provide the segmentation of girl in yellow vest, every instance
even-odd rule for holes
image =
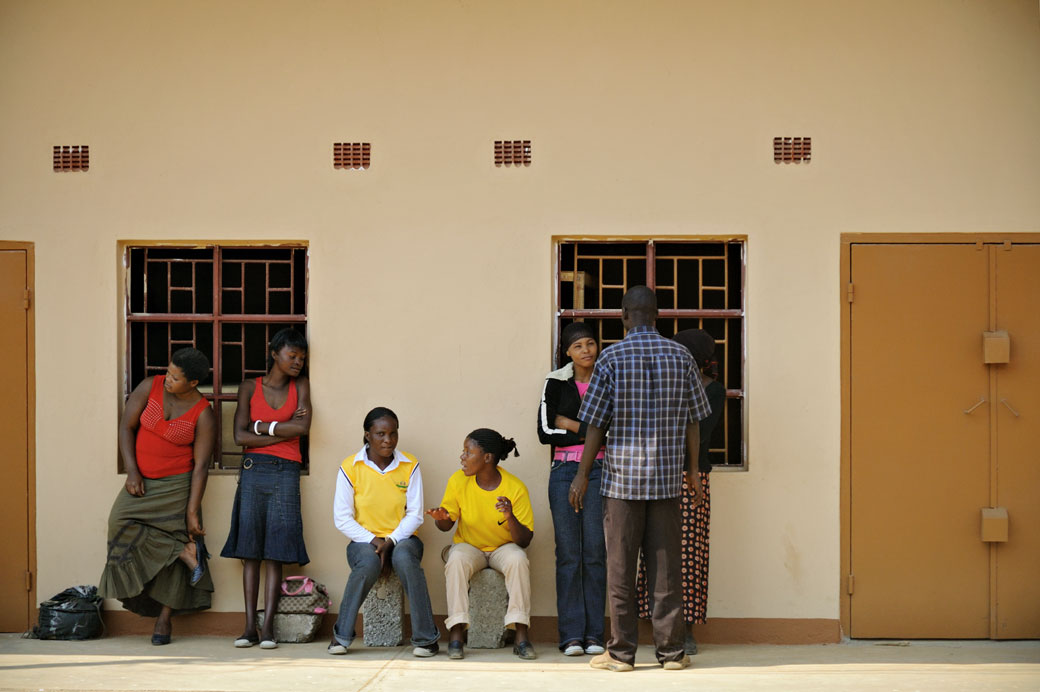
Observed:
[[[400,579],[410,605],[413,653],[417,657],[433,657],[438,651],[439,631],[434,622],[427,584],[421,564],[423,544],[415,533],[423,522],[423,500],[422,479],[417,459],[413,455],[397,450],[399,419],[391,409],[378,407],[368,413],[364,421],[364,447],[355,455],[345,460],[338,471],[334,508],[335,526],[351,540],[346,552],[350,571],[328,652],[334,655],[345,655],[355,635],[354,627],[359,609],[379,576],[392,568]]]
[[[511,453],[518,457],[515,442],[490,429],[483,428],[474,431],[465,439],[461,459],[462,468],[450,477],[441,506],[428,511],[441,531],[449,531],[459,522],[446,565],[448,615],[445,624],[450,629],[449,658],[463,659],[463,634],[469,623],[469,580],[480,570],[490,567],[503,574],[508,595],[505,626],[516,630],[514,653],[522,659],[536,659],[536,654],[528,638],[530,615],[530,584],[529,563],[525,551],[533,536],[533,515],[527,489],[521,480],[497,465]]]

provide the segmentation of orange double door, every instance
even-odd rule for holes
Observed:
[[[946,244],[856,244],[849,244],[851,270],[849,416],[849,635],[864,638],[1040,638],[1040,245],[998,243]],[[990,332],[990,354],[984,346],[985,332]]]

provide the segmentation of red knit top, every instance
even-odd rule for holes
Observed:
[[[164,420],[163,409],[164,383],[165,375],[154,376],[147,404],[139,419],[139,426],[136,439],[136,458],[139,471],[145,478],[156,479],[191,471],[194,467],[193,450],[196,424],[199,416],[210,404],[204,397],[185,413],[171,421]]]
[[[257,420],[281,423],[291,420],[298,407],[298,397],[295,380],[290,378],[288,393],[285,403],[277,410],[272,408],[264,399],[262,377],[257,377],[254,392],[250,400],[250,425]],[[268,446],[247,448],[259,454],[270,455],[297,462],[302,462],[299,437],[285,439],[273,438],[279,440]]]

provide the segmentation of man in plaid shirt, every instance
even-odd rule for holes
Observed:
[[[710,408],[693,358],[685,347],[660,335],[654,326],[658,313],[655,293],[644,285],[630,289],[622,300],[622,322],[627,332],[624,339],[602,351],[577,417],[589,425],[580,467],[570,489],[570,504],[581,509],[593,461],[606,435],[606,449],[601,486],[607,554],[607,584],[612,636],[605,653],[591,659],[591,666],[618,672],[633,670],[638,640],[636,585],[638,559],[641,549],[653,598],[652,620],[657,659],[665,669],[680,670],[691,664],[684,650],[680,561],[681,551],[681,524],[680,495],[684,469],[696,505],[704,500],[696,465],[699,446],[699,420],[709,416]]]

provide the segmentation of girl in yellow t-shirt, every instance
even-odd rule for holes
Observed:
[[[463,634],[469,623],[469,580],[480,570],[489,567],[503,574],[508,595],[505,626],[516,630],[514,653],[522,659],[531,660],[537,657],[528,637],[530,617],[530,569],[525,550],[533,536],[533,515],[526,485],[515,476],[497,465],[511,453],[518,457],[514,440],[505,438],[494,430],[480,428],[466,437],[460,459],[462,468],[450,477],[441,506],[427,511],[441,531],[448,532],[459,522],[445,568],[447,587],[448,615],[445,622],[450,631],[449,658],[463,659]]]

